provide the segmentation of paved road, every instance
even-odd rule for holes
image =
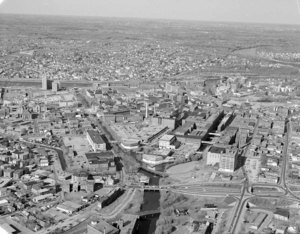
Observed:
[[[287,130],[285,134],[285,137],[283,150],[282,155],[283,159],[283,163],[281,169],[281,175],[279,181],[279,185],[286,189],[287,188],[286,183],[286,175],[287,169],[286,171],[288,164],[289,160],[288,153],[289,140],[290,136],[290,124],[288,120],[288,123],[286,125]]]
[[[54,150],[57,152],[61,166],[62,170],[65,171],[67,167],[63,152],[63,150],[59,148],[50,146],[48,145],[43,144],[35,142],[31,142],[26,140],[20,140],[20,142],[23,142],[28,144],[35,145],[37,146],[46,148]]]
[[[221,188],[203,187],[197,187],[193,188],[188,187],[186,188],[169,189],[169,190],[177,193],[194,194],[202,195],[205,194],[222,194],[223,196],[226,195],[240,195],[241,193],[240,189],[225,188]]]
[[[101,217],[107,220],[113,219],[119,215],[129,204],[133,199],[135,194],[136,190],[132,190],[128,192],[129,193],[125,195],[127,196],[123,198],[122,199],[123,202],[119,202],[121,203],[113,209],[109,214],[104,214],[100,215],[103,216]]]
[[[228,233],[235,233],[237,227],[239,222],[240,216],[244,207],[246,203],[249,199],[249,196],[248,198],[244,197],[248,192],[249,183],[247,174],[243,164],[242,169],[245,176],[245,179],[243,183],[242,191],[237,207],[234,212],[233,219],[232,217],[231,223],[229,227]],[[256,135],[258,128],[260,120],[259,118],[256,123],[255,127],[253,131],[253,136]],[[251,144],[250,143],[246,149],[245,148],[244,155],[246,155],[249,148]]]
[[[286,127],[287,131],[286,132],[286,136],[285,143],[283,151],[283,164],[282,168],[280,184],[286,191],[288,195],[298,200],[300,200],[300,197],[295,195],[289,188],[287,184],[286,185],[287,170],[289,163],[289,158],[288,151],[289,143],[291,136],[291,130],[292,132],[291,125],[291,121],[289,118]]]
[[[237,206],[236,210],[234,211],[234,215],[230,225],[229,228],[228,233],[235,233],[235,230],[237,226],[240,216],[241,213],[244,206],[248,200],[249,198],[244,199],[244,196],[247,191],[247,184],[245,181],[244,184],[240,198],[240,199]]]

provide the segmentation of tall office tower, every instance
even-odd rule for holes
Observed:
[[[48,90],[48,80],[46,76],[43,76],[42,79],[42,89],[44,90]]]
[[[52,84],[52,91],[55,92],[59,91],[60,87],[60,82],[58,81],[54,81]]]
[[[147,101],[146,100],[145,105],[146,111],[145,116],[146,120],[148,117],[148,105],[149,105]]]
[[[236,149],[227,149],[225,153],[221,154],[219,167],[219,171],[225,172],[232,173],[236,170],[237,164],[238,150]]]

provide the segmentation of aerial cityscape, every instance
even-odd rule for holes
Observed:
[[[0,15],[0,234],[214,234],[296,234],[300,232],[300,25],[256,24],[147,19],[4,14]]]

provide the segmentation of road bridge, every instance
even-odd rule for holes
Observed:
[[[164,189],[157,187],[159,186],[143,186],[145,187],[140,187],[141,190],[148,191],[159,191]]]
[[[139,170],[140,169],[142,169],[152,174],[157,175],[163,177],[164,177],[167,175],[163,172],[155,171],[148,168],[144,166],[140,166]]]
[[[138,212],[136,215],[140,217],[154,217],[152,216],[158,215],[160,214],[160,210],[158,209],[154,210],[152,210],[146,211]]]

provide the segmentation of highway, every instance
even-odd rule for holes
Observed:
[[[298,200],[300,200],[300,197],[296,196],[289,188],[286,183],[287,171],[287,170],[289,163],[289,157],[288,153],[289,143],[291,135],[291,130],[292,132],[290,121],[291,121],[288,117],[288,120],[286,124],[286,129],[284,145],[282,154],[283,160],[281,174],[279,181],[279,185],[282,189],[286,191],[286,195],[288,195]]]
[[[288,154],[288,148],[289,144],[290,132],[291,130],[289,120],[286,125],[286,128],[287,130],[285,134],[285,138],[283,150],[282,155],[283,158],[281,170],[281,175],[279,179],[279,185],[286,189],[287,188],[286,183],[286,173],[289,159]]]
[[[237,226],[240,215],[245,204],[249,198],[244,199],[244,196],[247,191],[247,187],[248,182],[245,182],[248,180],[245,180],[244,185],[242,189],[241,197],[240,197],[236,210],[235,210],[233,218],[229,227],[228,233],[235,233],[235,230]]]
[[[289,195],[292,197],[293,197],[298,200],[300,200],[300,197],[296,196],[289,188],[286,183],[287,172],[287,168],[289,164],[289,158],[288,151],[289,143],[291,135],[291,130],[292,132],[290,121],[292,120],[288,119],[286,126],[286,133],[283,151],[283,164],[281,174],[281,178],[279,183],[284,189],[287,193]]]
[[[243,164],[242,168],[245,178],[243,185],[242,192],[236,209],[234,212],[233,219],[232,217],[231,223],[229,227],[228,233],[235,233],[236,229],[238,225],[241,214],[244,207],[246,203],[250,198],[251,197],[245,198],[245,193],[248,194],[249,183],[248,176],[245,169],[244,165]],[[260,120],[261,119],[258,119],[254,128],[253,132],[253,136],[256,135],[258,128]],[[246,155],[250,145],[252,144],[249,144],[245,150],[244,153],[244,155]]]

